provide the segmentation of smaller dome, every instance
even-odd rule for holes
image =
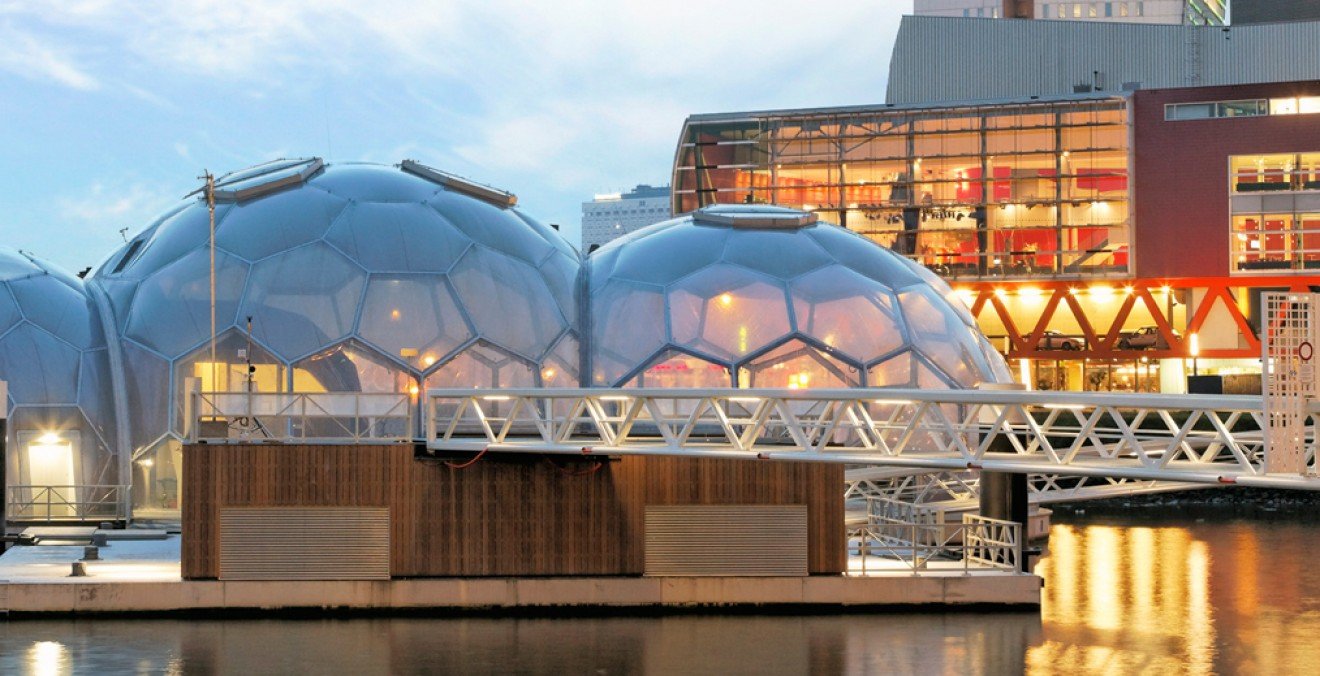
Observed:
[[[645,228],[600,248],[587,259],[590,324],[591,384],[600,386],[701,387],[884,387],[967,388],[982,382],[1011,382],[1006,364],[980,332],[950,288],[934,274],[859,235],[819,220],[814,213],[766,205],[717,205]]]
[[[96,305],[91,301],[81,279],[27,253],[0,248],[0,379],[8,383],[8,444],[19,452],[8,454],[8,484],[116,484],[114,406],[106,345]],[[28,464],[29,454],[24,450],[33,444],[49,444],[56,441],[72,445],[72,466],[34,468]],[[46,476],[57,471],[69,470],[68,475]]]

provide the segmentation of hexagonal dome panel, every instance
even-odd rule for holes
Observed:
[[[947,285],[935,284],[900,256],[840,227],[816,221],[813,214],[764,205],[719,205],[658,224],[604,246],[587,258],[587,272],[592,338],[589,348],[593,385],[619,385],[642,382],[719,382],[718,372],[735,373],[740,385],[787,387],[916,385],[923,376],[969,388],[983,381],[1009,381],[1007,367],[979,333],[945,297]]]
[[[83,281],[36,257],[11,250],[0,250],[0,379],[8,383],[6,443],[15,450],[52,435],[74,447],[69,475],[75,483],[97,484],[117,483],[115,401],[108,391],[109,363],[99,309],[88,295]],[[6,470],[10,485],[36,483],[27,453],[10,453]]]

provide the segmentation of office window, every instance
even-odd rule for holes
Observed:
[[[1127,17],[1129,11],[1127,2],[1119,2],[1119,17]]]
[[[1113,2],[1105,2],[1105,10],[1104,17],[1113,17]]]
[[[971,12],[970,8],[964,8],[963,11],[963,16],[966,17],[970,17],[970,12]]]
[[[1088,8],[1088,16],[1091,18],[1095,18],[1098,16],[1097,7],[1096,3],[1092,2]]]
[[[1073,3],[1073,18],[1081,18],[1082,14],[1082,3]]]
[[[1136,16],[1144,16],[1144,2],[1138,1],[1140,2],[1136,2]]]
[[[1287,115],[1296,114],[1298,110],[1298,102],[1296,98],[1275,98],[1270,100],[1270,105],[1269,109],[1271,115]]]

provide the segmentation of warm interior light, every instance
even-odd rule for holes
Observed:
[[[418,396],[420,390],[418,386],[416,384],[409,386],[409,394],[414,397]]]
[[[140,465],[145,468],[150,468],[154,466],[154,460],[151,458],[146,458],[139,461]]]
[[[542,370],[542,376],[544,380],[548,380],[553,379],[556,375],[556,369],[548,367]]]
[[[1030,377],[1030,371],[1029,364],[1027,359],[1019,359],[1019,374],[1020,380],[1027,390],[1029,391],[1033,389]]]
[[[970,308],[976,300],[976,293],[971,289],[960,289],[955,291],[962,303]]]
[[[1018,295],[1025,300],[1030,301],[1037,302],[1042,299],[1043,293],[1041,289],[1032,287],[1026,287],[1018,290]]]
[[[429,355],[424,356],[422,361],[423,361],[424,366],[428,367],[433,365],[436,361],[436,359],[433,355]]]
[[[725,307],[729,307],[733,303],[733,298],[731,294],[727,293],[723,293],[718,297],[720,304]]]
[[[1189,352],[1192,357],[1199,357],[1199,337],[1197,333],[1191,333],[1189,336]]]
[[[390,314],[391,320],[396,320],[400,319],[401,315],[400,311],[397,309],[392,309]]]
[[[63,443],[63,440],[57,432],[47,431],[40,436],[37,440],[38,444],[45,445],[57,445]]]
[[[1094,285],[1089,288],[1089,292],[1091,297],[1097,300],[1109,300],[1113,298],[1114,294],[1114,290],[1112,287],[1101,285]]]
[[[1007,293],[1006,289],[999,288],[994,291],[995,296],[1001,299],[1007,298]]]

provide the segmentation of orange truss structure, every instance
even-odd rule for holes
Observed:
[[[1239,278],[1219,277],[1202,278],[1064,281],[1041,280],[957,282],[957,287],[968,302],[972,314],[984,325],[990,320],[1002,322],[1008,342],[1007,356],[1011,358],[1062,358],[1129,359],[1136,357],[1163,358],[1189,358],[1193,356],[1190,337],[1206,330],[1212,314],[1218,307],[1220,324],[1226,312],[1238,339],[1236,348],[1202,346],[1196,356],[1204,358],[1259,358],[1261,354],[1260,339],[1234,293],[1243,289],[1271,289],[1303,292],[1308,290],[1308,282],[1320,281],[1317,277],[1276,276]],[[1120,342],[1125,333],[1138,327],[1128,325],[1129,317],[1139,308],[1148,312],[1168,348],[1161,349],[1121,349]],[[1060,313],[1070,313],[1078,325],[1084,346],[1081,350],[1040,349],[1041,338]],[[1176,332],[1170,304],[1157,301],[1156,293],[1168,298],[1170,292],[1199,299],[1185,326]],[[1120,304],[1110,318],[1100,317],[1087,293],[1097,285],[1109,289]],[[1039,294],[1042,301],[1037,312],[1011,312],[1005,302],[1006,297],[1025,289]]]

